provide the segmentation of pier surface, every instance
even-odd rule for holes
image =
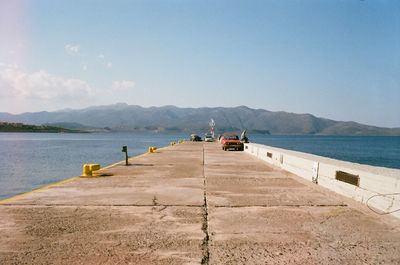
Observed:
[[[287,172],[269,165],[243,152],[223,152],[217,143],[186,143],[162,149],[153,154],[147,154],[129,159],[130,166],[119,164],[101,171],[105,176],[93,178],[79,178],[13,199],[0,203],[0,264],[260,264],[400,264],[400,221],[392,217],[376,215],[360,204],[356,203]]]

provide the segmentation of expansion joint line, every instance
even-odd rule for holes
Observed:
[[[203,179],[204,195],[203,214],[203,218],[202,229],[205,235],[202,244],[203,258],[202,256],[201,264],[208,265],[209,263],[209,243],[208,222],[208,211],[207,198],[206,187],[205,166],[205,159],[204,144],[203,146],[202,152],[203,154],[202,169]]]

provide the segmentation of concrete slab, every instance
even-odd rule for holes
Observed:
[[[158,204],[167,205],[196,205],[200,206],[204,204],[203,187],[203,179],[195,178],[171,178],[145,177],[114,176],[114,177],[86,179],[78,179],[67,184],[57,187],[33,193],[5,204],[11,204],[34,205],[38,204],[43,205],[89,205],[110,206],[114,205],[139,206],[149,206]]]
[[[95,178],[80,178],[26,195],[0,204],[0,264],[326,264],[400,264],[400,221],[394,218],[377,216],[364,207],[294,175],[269,165],[243,152],[223,152],[217,143],[185,143],[157,150],[156,154],[148,154],[130,159],[131,166],[117,165],[101,171],[108,176]]]
[[[209,243],[210,257],[210,264],[325,264],[399,264],[400,234],[389,227],[381,223],[378,218],[372,218],[356,210],[344,207],[244,207],[242,208],[210,208],[209,213],[209,231],[211,235]]]
[[[300,182],[297,177],[292,174],[268,165],[255,158],[241,152],[228,152],[213,148],[208,147],[208,151],[205,154],[205,166],[206,186],[208,202],[209,206],[229,206],[233,207],[242,206],[275,206],[279,205],[284,206],[339,205],[345,204],[337,197],[333,198],[325,195],[327,194],[314,189],[309,185]]]
[[[207,197],[210,206],[228,206],[232,207],[243,206],[286,206],[337,205],[344,205],[343,201],[328,197],[324,193],[315,191],[315,190],[302,184],[291,178],[262,178],[258,177],[248,178],[243,178],[236,176],[230,177],[219,177],[207,178]]]
[[[95,207],[67,206],[49,207],[37,206],[33,207],[23,206],[1,206],[0,211],[0,237],[0,264],[169,264],[198,264],[202,257],[202,242],[204,235],[201,229],[202,217],[201,208],[195,207],[166,207],[162,206],[146,207]]]

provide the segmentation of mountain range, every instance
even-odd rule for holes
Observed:
[[[0,113],[0,121],[7,122],[18,122],[37,125],[51,125],[69,129],[88,130],[102,129],[124,131],[169,131],[202,132],[207,131],[210,118],[215,120],[217,134],[229,131],[239,131],[245,129],[251,132],[274,134],[302,134],[307,135],[311,134],[328,135],[400,135],[400,128],[385,128],[367,125],[349,121],[338,121],[322,118],[309,114],[297,114],[280,111],[276,112],[260,109],[253,109],[245,106],[229,107],[180,108],[175,106],[145,107],[121,103],[111,105],[101,106],[95,106],[77,110],[69,109],[51,112],[29,112],[20,114]]]

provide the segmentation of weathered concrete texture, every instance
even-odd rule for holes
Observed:
[[[67,183],[27,195],[0,205],[0,264],[238,264],[400,264],[400,221],[395,218],[376,216],[363,206],[306,181],[294,175],[269,165],[243,152],[225,152],[215,143],[186,143],[158,150],[156,154],[148,154],[130,159],[131,166],[116,165],[101,172],[109,176],[94,178],[80,178]]]
[[[211,264],[346,264],[399,264],[399,251],[400,247],[399,234],[382,224],[376,219],[371,218],[357,211],[341,207],[303,207],[299,208],[287,207],[246,207],[242,208],[217,208],[210,211],[210,228],[212,240],[210,244]]]
[[[32,207],[25,206],[11,207],[0,207],[0,231],[1,236],[0,251],[0,264],[7,264],[149,264],[197,264],[202,255],[200,245],[204,236],[199,225],[202,221],[201,208],[185,207],[165,207],[161,206],[147,207],[97,207],[93,206],[87,207],[69,206],[47,207],[38,206]]]

